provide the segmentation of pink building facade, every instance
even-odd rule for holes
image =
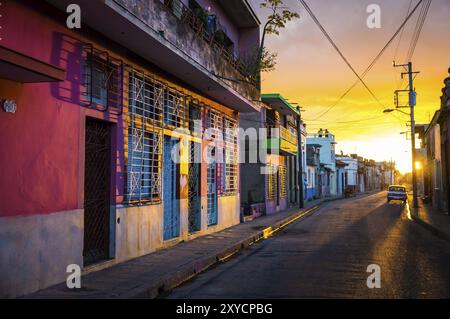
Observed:
[[[190,29],[188,21],[194,19],[187,7],[182,7],[183,17],[177,15],[171,2],[154,0],[119,0],[106,3],[94,1],[79,1],[82,15],[82,29],[67,29],[65,8],[71,1],[6,1],[1,8],[2,18],[0,50],[0,98],[3,107],[0,111],[1,174],[0,187],[0,297],[21,296],[65,281],[67,265],[78,264],[86,274],[163,248],[235,225],[240,222],[238,145],[236,136],[225,133],[225,128],[238,128],[240,113],[259,109],[253,102],[260,95],[255,85],[227,82],[221,78],[240,76],[251,77],[237,59],[210,47]],[[240,9],[246,9],[244,22],[236,24],[231,18],[227,20],[239,53],[240,34],[248,46],[257,45],[259,38],[247,34],[258,34],[259,22],[246,1],[238,1]],[[215,9],[226,18],[232,15],[232,9],[220,5]],[[153,33],[156,25],[166,25],[165,34]],[[202,151],[207,152],[208,160],[193,160]],[[171,156],[174,146],[178,146],[178,163]],[[213,128],[212,133],[205,133],[206,128]],[[107,24],[102,19],[115,22]]]

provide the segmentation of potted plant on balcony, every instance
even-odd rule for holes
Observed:
[[[207,10],[199,6],[192,10],[194,16],[198,23],[204,28],[206,28],[208,23],[208,18],[209,14]]]

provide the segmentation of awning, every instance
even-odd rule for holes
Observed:
[[[31,83],[48,82],[65,81],[65,71],[62,69],[47,63],[40,61],[36,59],[2,46],[0,46],[0,79],[6,79],[22,83]]]

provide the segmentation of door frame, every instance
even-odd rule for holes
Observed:
[[[85,215],[85,200],[86,170],[86,129],[88,121],[95,121],[107,125],[109,132],[109,139],[108,174],[109,181],[108,186],[108,221],[109,219],[108,226],[108,245],[107,258],[104,260],[100,260],[86,266],[95,266],[99,263],[110,260],[115,258],[116,246],[116,214],[115,195],[114,191],[116,184],[115,164],[113,155],[117,152],[117,145],[115,142],[117,138],[117,123],[105,120],[96,116],[98,114],[92,114],[85,112],[89,115],[85,115],[83,121],[81,121],[80,142],[79,146],[82,151],[80,155],[80,166],[79,175],[81,182],[79,188],[79,192],[83,195],[79,197],[79,201],[83,208],[83,220]],[[84,254],[84,241],[83,244],[82,252],[83,258],[83,265],[85,261]],[[83,224],[83,231],[84,233],[84,222]],[[83,233],[83,241],[85,237]]]

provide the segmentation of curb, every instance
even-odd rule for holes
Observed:
[[[302,210],[287,217],[271,226],[264,229],[253,234],[233,245],[225,248],[221,251],[189,265],[178,271],[163,278],[158,283],[153,284],[149,287],[138,288],[125,294],[120,296],[121,299],[155,299],[179,286],[220,263],[225,262],[244,249],[260,241],[268,238],[297,220],[308,217],[320,208],[320,203],[314,207]]]

